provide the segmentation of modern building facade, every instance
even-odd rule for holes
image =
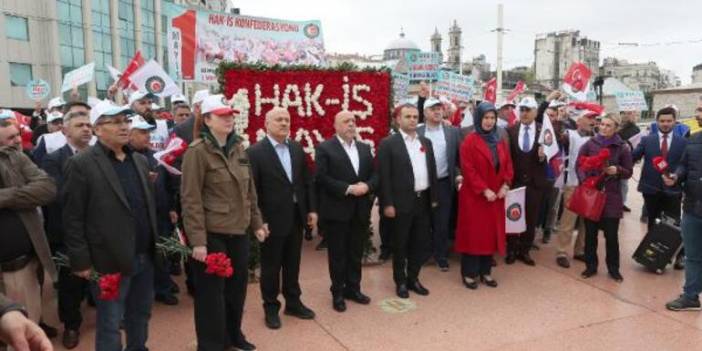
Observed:
[[[592,71],[595,76],[599,71],[599,63],[600,43],[582,36],[579,31],[560,31],[537,36],[535,43],[534,54],[535,60],[534,64],[535,82],[554,89],[560,86],[562,82],[562,78],[572,63],[578,61],[587,65]]]

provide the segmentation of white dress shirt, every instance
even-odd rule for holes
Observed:
[[[530,149],[533,149],[536,137],[535,132],[536,134],[536,124],[537,123],[533,122],[527,126],[529,126],[528,134],[531,147],[529,150],[525,150],[522,148],[523,144],[524,134],[524,129],[527,125],[520,123],[520,126],[518,136],[518,143],[519,149],[523,151],[524,152],[528,152],[532,150]]]
[[[400,132],[407,150],[411,162],[414,178],[414,189],[416,192],[423,191],[429,188],[429,179],[428,168],[426,160],[426,152],[421,143],[417,134],[413,138],[400,129]]]
[[[435,159],[438,179],[444,178],[448,176],[448,159],[445,132],[443,125],[441,124],[437,127],[430,127],[427,123],[425,126],[425,137],[431,140]]]
[[[337,135],[337,137],[348,157],[357,176],[359,173],[359,166],[360,162],[359,159],[359,155],[355,140],[352,140],[350,144],[346,143],[342,138]]]

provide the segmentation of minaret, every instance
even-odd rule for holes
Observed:
[[[438,28],[435,28],[435,33],[432,35],[430,40],[431,44],[431,51],[433,52],[437,52],[440,54],[441,58],[441,62],[443,62],[443,56],[441,44],[442,44],[442,38],[439,32],[438,33]]]
[[[458,27],[456,19],[453,23],[449,30],[449,37],[448,60],[448,64],[453,70],[458,71],[460,67],[461,55],[461,35],[462,31],[460,27]]]

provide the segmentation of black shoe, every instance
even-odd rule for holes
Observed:
[[[336,295],[338,296],[333,296],[333,309],[338,312],[345,312],[347,307],[344,298],[340,295]]]
[[[482,276],[480,277],[480,281],[484,284],[490,287],[494,288],[498,286],[498,283],[491,277],[487,275],[486,276]]]
[[[80,334],[78,330],[66,329],[65,328],[63,335],[62,343],[63,345],[66,349],[72,349],[78,346],[80,339]]]
[[[543,232],[543,236],[542,240],[543,244],[547,244],[550,242],[551,232],[550,230],[544,230]]]
[[[265,311],[265,324],[269,329],[273,329],[273,330],[281,328],[281,321],[277,311],[278,310],[272,309]]]
[[[702,310],[701,305],[699,300],[693,300],[689,299],[682,295],[674,300],[667,303],[666,306],[667,309],[673,311],[697,311]]]
[[[424,296],[429,295],[429,290],[422,286],[418,279],[413,281],[408,283],[408,289],[420,295]]]
[[[631,210],[628,206],[624,205],[623,207],[623,211],[626,212],[631,212]]]
[[[58,335],[58,330],[55,328],[48,325],[41,321],[40,321],[39,325],[41,329],[45,332],[46,336],[51,339],[56,338]]]
[[[581,273],[581,276],[586,279],[591,277],[597,274],[597,271],[593,269],[589,269],[589,268],[587,269]]]
[[[610,271],[609,274],[610,278],[620,283],[624,280],[622,275],[617,271]]]
[[[284,312],[287,316],[288,315],[296,317],[300,319],[309,320],[315,318],[315,313],[310,309],[305,306],[300,302],[299,305],[291,307],[286,305]]]
[[[567,257],[563,256],[558,256],[556,259],[557,264],[561,267],[564,268],[570,268],[570,263]]]
[[[322,239],[318,245],[316,246],[315,250],[318,251],[326,250],[327,248],[327,243],[325,239],[323,237]]]
[[[233,345],[234,349],[234,350],[241,351],[255,351],[256,349],[255,345],[251,344],[251,343],[244,339],[237,342]]]
[[[674,267],[675,270],[684,270],[685,266],[684,261],[684,256],[680,256],[682,257],[679,257],[675,260]]]
[[[391,256],[391,252],[388,250],[382,250],[379,256],[379,260],[384,262],[385,261],[389,260]]]
[[[516,256],[513,252],[509,252],[506,257],[505,259],[505,263],[509,265],[514,264],[516,260]]]
[[[531,258],[528,252],[525,252],[518,256],[518,259],[528,266],[534,266],[535,264],[534,260]]]
[[[536,251],[540,250],[540,247],[537,245],[535,244],[532,244],[530,248],[530,250],[538,250]]]
[[[407,285],[405,284],[401,284],[396,286],[396,292],[397,296],[404,299],[409,298],[409,294]]]
[[[469,289],[474,290],[478,288],[478,283],[475,279],[468,277],[464,277],[466,276],[462,277],[462,281],[464,286]]]
[[[579,255],[575,255],[574,254],[573,259],[576,260],[583,262],[586,262],[585,257],[585,255],[583,254],[577,254]]]
[[[174,282],[171,286],[170,291],[171,293],[176,294],[180,293],[180,289],[178,285],[175,283]]]
[[[173,295],[168,295],[156,294],[155,297],[155,301],[157,301],[170,306],[178,305],[179,301],[177,297]]]
[[[371,300],[369,296],[365,295],[359,291],[356,291],[352,292],[344,293],[344,298],[355,302],[361,304],[365,305],[370,304]]]
[[[437,264],[441,272],[448,272],[449,270],[449,264],[447,260],[445,259],[439,259],[438,261],[437,259]]]

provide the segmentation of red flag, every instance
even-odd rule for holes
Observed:
[[[563,79],[564,83],[569,86],[571,91],[575,93],[579,92],[583,92],[587,87],[590,78],[592,74],[591,70],[584,64],[580,62],[574,62],[569,68],[565,75]]]
[[[460,126],[460,125],[462,121],[462,117],[463,109],[459,108],[458,107],[452,116],[451,115],[450,121],[452,125],[457,127]]]
[[[516,124],[518,120],[517,114],[513,108],[510,112],[509,118],[508,121],[508,126],[510,126],[510,127]]]
[[[517,96],[525,91],[526,87],[524,82],[520,80],[521,81],[518,81],[515,87],[512,91],[504,101],[514,101]]]
[[[134,57],[130,61],[120,77],[117,84],[123,88],[129,87],[131,83],[129,77],[136,71],[145,63],[140,51],[137,51]]]
[[[486,83],[485,88],[484,100],[490,102],[494,104],[496,101],[496,93],[497,85],[496,78],[492,78]]]

